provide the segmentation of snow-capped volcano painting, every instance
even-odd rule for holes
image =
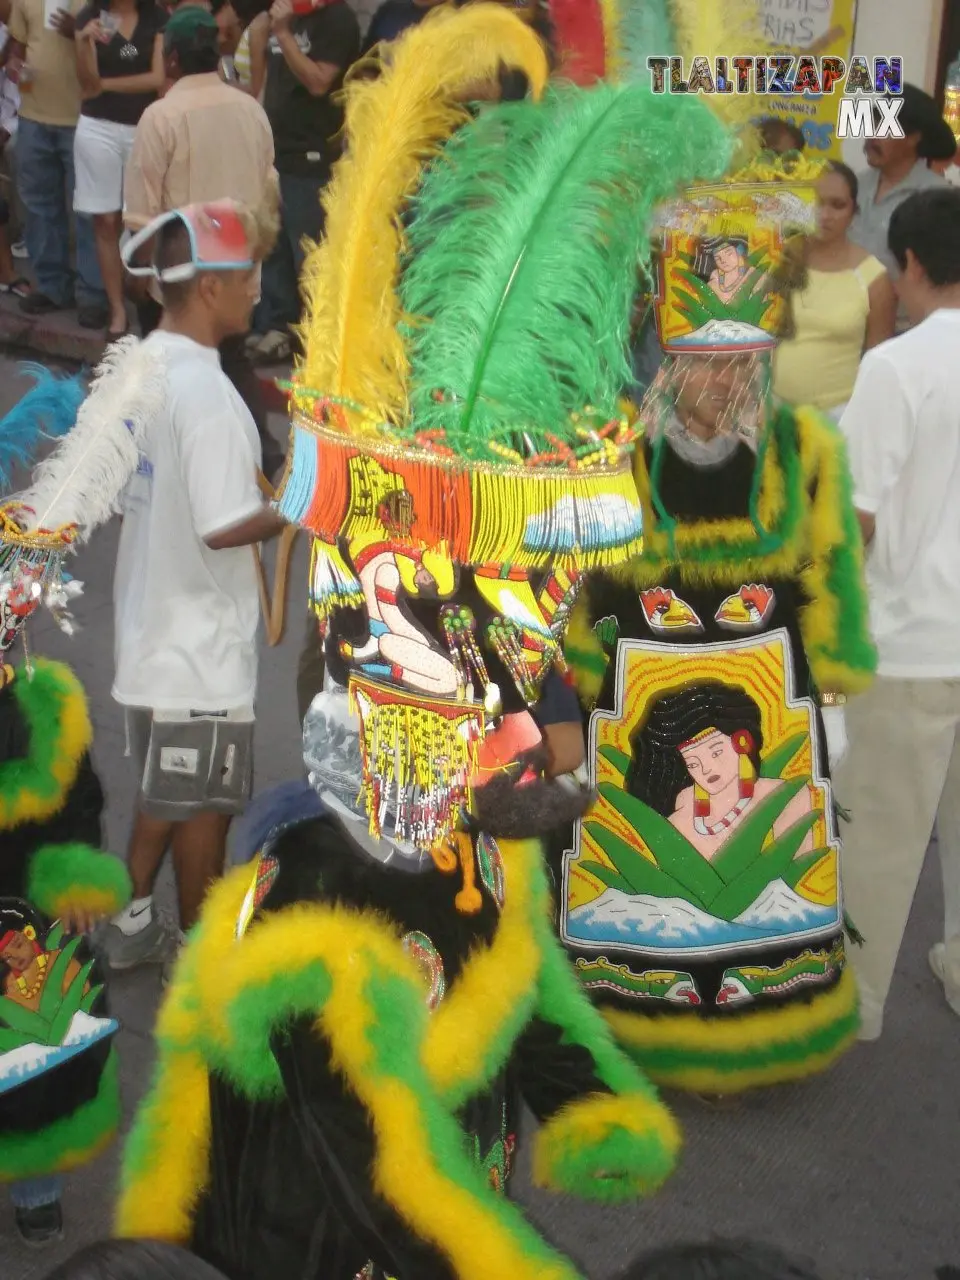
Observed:
[[[740,943],[753,943],[782,935],[791,937],[836,926],[837,908],[816,905],[804,899],[778,878],[768,884],[753,904],[731,921],[717,919],[683,899],[664,899],[642,894],[630,895],[617,888],[609,888],[598,898],[570,912],[567,918],[567,932],[570,940],[586,943],[614,944],[625,948],[693,950]]]
[[[81,1010],[74,1014],[65,1037],[60,1045],[51,1046],[34,1043],[23,1044],[0,1055],[0,1094],[10,1091],[43,1074],[86,1051],[95,1044],[115,1034],[120,1028],[115,1019],[95,1017]]]

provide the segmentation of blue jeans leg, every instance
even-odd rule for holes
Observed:
[[[283,331],[299,322],[301,315],[299,280],[304,258],[303,241],[305,237],[318,241],[323,231],[323,211],[320,204],[322,185],[314,178],[307,176],[280,174],[281,229],[276,246],[263,266],[261,299],[255,314],[253,329],[261,334],[275,330]]]
[[[9,1188],[11,1200],[15,1207],[22,1210],[29,1210],[53,1203],[61,1198],[63,1187],[63,1178],[59,1175],[50,1175],[12,1183]]]
[[[76,299],[80,306],[107,306],[107,299],[102,280],[96,248],[92,221],[91,217],[73,212],[76,262]],[[72,211],[75,178],[74,161],[74,131],[70,130],[70,142],[63,157],[67,181],[67,195],[69,206]]]
[[[68,178],[72,198],[72,161],[73,129],[46,125],[21,118],[17,137],[17,182],[27,216],[24,234],[38,289],[59,305],[70,305],[73,295],[73,275],[70,263],[69,231]],[[69,149],[71,169],[66,170],[64,157]]]

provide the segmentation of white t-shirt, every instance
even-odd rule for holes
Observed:
[[[960,401],[957,365],[960,354],[960,310],[941,309],[907,332],[868,351],[862,360],[855,388],[840,425],[848,441],[856,508],[875,517],[876,533],[867,555],[867,574],[872,628],[879,653],[879,673],[898,678],[952,678],[960,676]]]
[[[205,546],[204,538],[247,520],[264,506],[255,477],[262,455],[255,423],[240,397],[222,371],[218,353],[187,338],[157,330],[144,341],[165,366],[168,391],[165,409],[148,427],[137,472],[123,495],[123,522],[114,582],[116,675],[112,694],[119,703],[169,712],[232,711],[252,707],[256,689],[259,598],[253,554],[250,546],[214,551]]]

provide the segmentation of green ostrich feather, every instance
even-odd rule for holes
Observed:
[[[497,445],[524,455],[552,450],[551,437],[581,444],[574,416],[590,408],[602,422],[618,415],[619,395],[628,382],[627,339],[638,266],[648,258],[648,225],[653,207],[694,175],[720,175],[729,155],[726,134],[709,111],[694,99],[654,94],[643,85],[600,85],[589,90],[558,86],[540,103],[522,102],[487,111],[457,136],[424,181],[410,232],[411,255],[402,280],[402,300],[408,317],[413,431],[442,431],[445,444],[463,458],[500,461]]]

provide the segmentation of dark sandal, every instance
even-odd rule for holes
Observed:
[[[32,288],[30,281],[21,276],[15,278],[9,282],[0,282],[0,294],[15,296],[22,299],[30,295]]]

